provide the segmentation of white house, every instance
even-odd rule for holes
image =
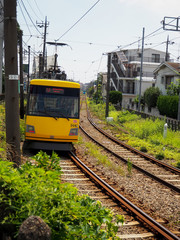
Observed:
[[[110,90],[122,91],[123,96],[122,107],[126,107],[139,93],[140,78],[141,66],[141,49],[127,49],[118,51],[111,52],[110,69]],[[141,96],[147,88],[153,86],[155,83],[153,71],[165,60],[166,53],[155,49],[148,48],[144,49],[143,60],[143,67],[142,72],[143,72],[141,84]]]
[[[170,62],[163,62],[154,70],[155,80],[155,86],[159,88],[162,92],[163,95],[166,95],[166,91],[169,84],[170,85],[172,83],[177,84],[177,80],[180,80],[180,63]]]

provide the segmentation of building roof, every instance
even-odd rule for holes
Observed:
[[[174,62],[164,62],[162,63],[155,69],[153,73],[157,73],[158,71],[164,67],[168,67],[170,69],[174,72],[176,73],[174,74],[180,75],[180,63]]]
[[[152,50],[153,52],[166,53],[163,51],[152,48],[144,48],[144,51]],[[139,48],[133,48],[131,49],[130,47],[129,49],[125,49],[119,50],[117,51],[136,51],[134,50],[140,51],[143,49]]]

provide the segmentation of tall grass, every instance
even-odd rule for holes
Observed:
[[[165,121],[157,119],[153,121],[152,119],[143,119],[139,116],[135,114],[125,110],[119,111],[115,111],[115,109],[111,108],[109,114],[109,116],[113,117],[115,124],[123,126],[130,134],[125,135],[119,132],[115,135],[122,140],[124,140],[130,145],[138,149],[141,149],[141,147],[145,147],[148,151],[148,155],[149,154],[156,156],[163,153],[165,159],[169,159],[177,168],[180,164],[180,131],[175,132],[170,129],[167,130],[167,136],[164,138],[163,134]],[[101,105],[98,105],[98,108],[95,110],[100,112],[102,107]],[[91,111],[95,107],[92,107],[95,103],[91,102]],[[175,159],[176,163],[173,163]]]

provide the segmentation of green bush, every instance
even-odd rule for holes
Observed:
[[[140,148],[140,151],[145,152],[147,152],[147,148],[143,146]]]
[[[144,93],[144,100],[147,105],[149,108],[156,107],[158,98],[159,97],[161,93],[158,87],[154,88],[156,87],[151,87],[147,89],[146,90]]]
[[[177,96],[159,96],[157,103],[157,106],[159,111],[161,115],[165,115],[165,116],[177,119],[178,105],[179,97]]]
[[[109,96],[109,101],[113,104],[117,104],[122,102],[122,93],[118,91],[110,91]]]
[[[49,160],[47,160],[47,155],[43,163],[38,160],[39,156],[36,159],[40,162],[36,165],[29,162],[23,165],[18,169],[13,168],[13,163],[6,161],[0,161],[0,223],[3,224],[15,224],[18,229],[22,222],[30,216],[35,215],[40,217],[50,226],[52,233],[52,240],[59,239],[57,240],[76,239],[117,239],[115,236],[118,228],[116,223],[123,222],[123,216],[114,216],[110,210],[101,206],[101,203],[93,200],[86,195],[80,196],[77,193],[77,189],[70,184],[60,184],[60,173],[55,166],[53,170],[49,170]],[[57,161],[54,165],[58,166]]]
[[[180,161],[178,161],[176,165],[176,167],[180,169]]]
[[[155,158],[156,156],[156,159],[160,160],[164,159],[164,153],[160,152],[161,153],[156,154]]]

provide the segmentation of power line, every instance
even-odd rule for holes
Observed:
[[[99,2],[101,1],[99,0],[94,4],[93,5],[89,10],[84,13],[86,14],[82,14],[84,15],[72,25],[66,32],[59,37],[56,41],[58,41],[66,34],[76,25],[78,24],[76,23],[78,23],[92,10],[98,3]]]
[[[20,2],[18,1],[21,12],[25,21],[27,27],[30,34],[31,36],[31,32],[26,19],[24,14],[22,10]]]
[[[124,46],[120,49],[118,47],[118,50],[121,50],[128,47],[133,45],[137,43],[143,39],[141,38],[131,43]],[[145,36],[144,39],[150,37],[150,36],[153,37],[154,35],[152,34],[154,34],[164,28],[162,27],[161,27],[157,29],[151,33]],[[176,20],[172,20],[168,23],[171,23]],[[162,22],[163,24],[163,21]]]
[[[21,0],[23,6],[30,20],[35,28],[39,33],[41,36],[42,34],[36,26],[33,21],[29,13],[26,8],[24,3],[23,0]]]
[[[41,20],[41,19],[38,15],[37,13],[36,15],[36,13],[30,4],[28,0],[27,2],[32,11],[39,20]],[[37,3],[36,2],[36,4],[37,4]]]
[[[44,19],[44,16],[40,10],[40,8],[39,8],[37,3],[36,0],[34,0],[34,1],[39,12]]]

